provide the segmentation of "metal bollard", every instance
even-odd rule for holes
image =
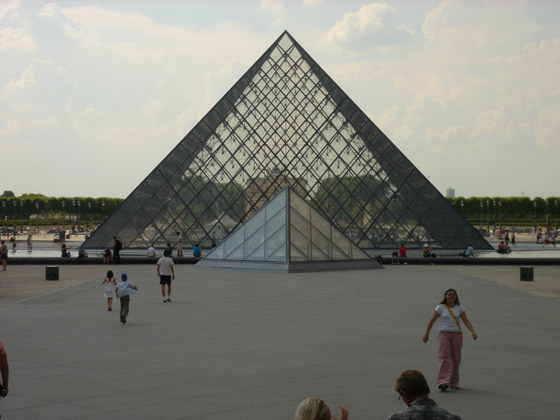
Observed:
[[[59,280],[59,267],[57,266],[46,266],[45,275],[46,273],[46,280]]]
[[[520,281],[533,281],[534,279],[533,267],[520,267]]]

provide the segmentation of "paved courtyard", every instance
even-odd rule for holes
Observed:
[[[117,301],[113,312],[107,312],[101,281],[108,266],[60,266],[60,281],[45,281],[44,266],[12,266],[0,274],[0,337],[8,351],[11,373],[10,396],[0,401],[2,420],[197,419],[247,419],[290,420],[299,402],[309,396],[322,396],[333,406],[346,402],[352,420],[386,419],[391,413],[406,408],[392,387],[401,370],[412,368],[425,372],[437,403],[465,419],[491,420],[544,419],[558,418],[559,371],[560,267],[535,267],[535,282],[519,282],[519,267],[388,266],[383,270],[298,274],[198,270],[186,265],[176,266],[177,279],[173,284],[172,303],[163,304],[154,266],[112,266],[117,275],[125,271],[140,290],[132,299],[128,324],[120,324]],[[441,393],[436,390],[437,358],[437,330],[433,330],[428,344],[421,341],[429,317],[447,287],[455,287],[480,338],[475,343],[467,335],[463,349],[460,391]]]

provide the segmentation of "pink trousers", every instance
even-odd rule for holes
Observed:
[[[439,369],[437,383],[440,384],[444,384],[450,387],[457,387],[459,384],[459,368],[461,357],[461,350],[463,337],[460,333],[440,331],[438,334],[439,350]]]

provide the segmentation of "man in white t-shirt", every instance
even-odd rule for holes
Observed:
[[[164,257],[160,258],[157,264],[157,273],[160,278],[161,290],[163,298],[163,303],[171,302],[170,296],[171,290],[171,283],[174,278],[174,264],[172,258],[169,257],[169,251],[165,249],[164,253]],[[167,299],[165,293],[165,285],[167,285]]]

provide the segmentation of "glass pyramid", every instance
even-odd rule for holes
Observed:
[[[269,270],[295,272],[300,271],[313,271],[380,268],[379,264],[371,258],[340,231],[329,223],[318,211],[314,209],[291,188],[287,187],[265,205],[245,223],[233,232],[204,259],[195,264],[197,268],[220,268]]]
[[[488,243],[448,202],[437,190],[323,70],[288,32],[284,32],[254,64],[94,233],[83,245],[87,248],[101,248],[111,244],[113,236],[118,235],[125,247],[146,247],[151,243],[160,246],[174,242],[177,230],[183,234],[184,241],[208,247],[213,243],[219,243],[283,189],[288,186],[361,248],[397,248],[401,243],[409,247],[420,247],[426,242],[441,248],[464,248],[469,241],[476,249],[492,249]]]

